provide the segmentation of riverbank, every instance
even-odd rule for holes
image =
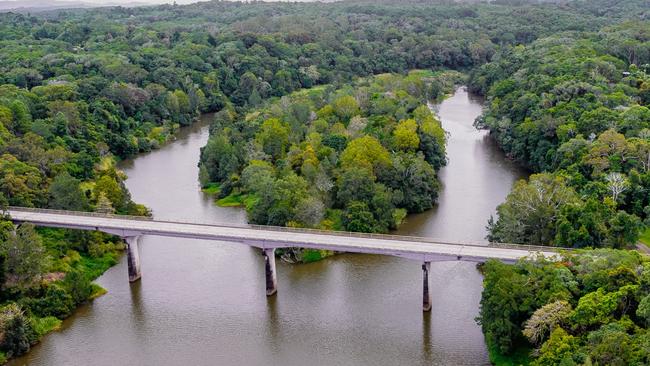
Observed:
[[[120,239],[104,233],[38,227],[28,224],[15,226],[8,217],[0,217],[0,259],[1,263],[0,276],[2,285],[0,315],[0,362],[4,363],[27,352],[48,334],[61,329],[62,322],[74,314],[83,305],[105,294],[107,290],[93,282],[120,261],[124,247]],[[26,202],[0,194],[0,207],[8,204],[31,207],[45,207],[57,209],[137,215],[148,215],[148,209],[132,201],[128,190],[123,186],[124,174],[116,168],[116,157],[111,154],[107,154],[86,165],[71,164],[69,169],[76,174],[85,175],[85,179],[77,179],[66,170],[55,175],[38,191],[31,185],[20,186],[28,191],[16,197],[30,197]],[[30,174],[36,174],[36,170],[32,170]]]
[[[476,322],[483,280],[473,264],[462,262],[432,263],[430,290],[435,294],[432,313],[423,315],[421,309],[422,274],[419,263],[399,258],[354,254],[343,254],[316,262],[295,266],[277,261],[278,296],[268,299],[265,294],[264,260],[258,251],[230,243],[144,236],[140,243],[143,277],[138,283],[129,284],[126,278],[127,267],[124,258],[96,281],[109,292],[76,311],[64,324],[60,331],[52,333],[26,355],[10,365],[93,364],[207,364],[205,360],[216,360],[223,364],[269,364],[302,365],[307,357],[314,366],[344,364],[352,358],[363,364],[429,364],[488,365],[488,354],[480,328]],[[464,239],[477,241],[483,239],[485,220],[504,197],[498,189],[487,195],[483,190],[495,186],[507,191],[517,175],[479,131],[472,127],[473,119],[481,112],[481,104],[461,89],[437,107],[443,126],[450,131],[448,146],[449,164],[440,171],[442,184],[437,208],[423,215],[410,216],[400,229],[404,235],[448,236],[447,227],[464,227],[459,235]],[[135,201],[145,204],[157,219],[246,224],[246,215],[243,209],[216,206],[212,197],[201,192],[198,180],[199,149],[206,144],[211,119],[207,116],[198,124],[180,130],[176,141],[157,150],[122,162],[118,166],[128,177],[125,183]],[[477,194],[493,203],[465,208]],[[327,344],[327,348],[314,349],[312,344]],[[463,167],[471,157],[473,164]]]
[[[51,257],[50,272],[43,275],[40,282],[47,283],[47,287],[27,288],[18,291],[15,287],[5,288],[4,300],[5,304],[1,310],[3,322],[3,339],[10,337],[16,342],[22,342],[22,347],[17,345],[0,352],[0,363],[7,363],[11,358],[21,354],[39,343],[46,336],[61,329],[63,321],[74,314],[80,306],[106,294],[106,289],[93,282],[106,271],[118,262],[124,248],[121,243],[112,244],[102,243],[101,254],[96,251],[94,256],[82,254],[75,250],[68,250],[62,258]],[[37,229],[38,234],[43,240],[45,248],[50,252],[61,244],[61,240],[65,240],[65,231],[60,229]],[[39,295],[39,291],[45,291]]]

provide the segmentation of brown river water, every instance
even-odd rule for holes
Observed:
[[[278,262],[278,294],[270,299],[265,296],[264,263],[259,251],[238,244],[174,238],[144,237],[141,241],[142,280],[129,286],[125,257],[96,281],[109,292],[86,305],[65,321],[62,329],[47,336],[24,357],[11,361],[12,365],[429,365],[489,365],[483,334],[473,318],[477,316],[483,280],[474,264],[466,262],[439,262],[431,264],[430,281],[433,304],[430,314],[421,311],[421,263],[400,258],[352,254],[338,255],[316,263],[295,265]],[[443,187],[437,207],[425,213],[410,216],[398,233],[452,240],[484,240],[487,219],[506,195],[515,180],[525,176],[525,172],[507,161],[485,132],[475,130],[471,124],[481,112],[481,103],[460,87],[454,95],[435,107],[444,127],[449,132],[448,151],[449,164],[439,172]],[[180,131],[176,141],[158,150],[121,163],[121,167],[129,177],[126,183],[135,201],[151,207],[155,218],[209,221],[217,223],[246,223],[246,215],[242,209],[216,207],[211,198],[201,192],[197,181],[199,150],[208,140],[208,115],[203,121]]]

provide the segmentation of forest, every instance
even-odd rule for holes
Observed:
[[[565,365],[647,365],[650,361],[650,259],[636,252],[607,249],[582,250],[565,253],[560,262],[551,262],[541,258],[519,262],[515,265],[508,265],[495,261],[488,262],[481,268],[484,275],[484,288],[478,320],[483,329],[493,362],[500,364]]]
[[[0,204],[148,216],[148,209],[132,201],[115,161],[158,148],[203,113],[216,112],[209,142],[201,153],[201,185],[219,196],[221,205],[244,204],[252,223],[387,233],[409,214],[434,206],[438,190],[436,172],[446,163],[444,132],[426,102],[443,97],[461,82],[487,99],[486,109],[476,126],[489,129],[509,157],[538,174],[518,183],[489,225],[491,241],[576,247],[630,248],[636,241],[650,218],[650,113],[647,106],[650,99],[650,32],[647,0],[540,3],[522,0],[472,4],[429,1],[348,1],[336,3],[281,3],[212,1],[183,6],[115,7],[0,14]],[[22,354],[83,302],[103,292],[90,282],[118,260],[123,243],[108,235],[14,225],[4,219],[0,227],[0,348],[2,359]],[[629,252],[601,251],[608,269],[624,266],[615,284],[585,281],[572,263],[580,263],[586,273],[605,273],[583,253],[567,259],[560,277],[572,272],[575,279],[567,291],[541,295],[509,319],[499,318],[499,304],[488,300],[503,283],[492,271],[530,276],[529,271],[555,277],[555,265],[527,261],[513,267],[487,263],[481,319],[491,351],[499,355],[540,345],[537,361],[541,362],[551,331],[533,339],[523,336],[524,322],[538,310],[558,300],[563,313],[577,311],[583,298],[610,296],[618,306],[596,323],[584,325],[570,316],[547,326],[556,334],[550,340],[575,344],[573,363],[609,363],[586,348],[593,337],[624,339],[610,331],[625,332],[630,339],[625,361],[641,363],[648,346],[638,342],[647,306],[646,261]],[[289,255],[300,261],[317,260],[327,253],[295,251]],[[509,323],[508,331],[491,327],[496,321]]]
[[[480,127],[488,128],[507,154],[536,173],[528,183],[518,183],[505,203],[498,208],[498,219],[490,222],[490,240],[496,241],[576,247],[601,247],[620,248],[633,247],[644,224],[649,225],[650,221],[650,103],[650,50],[648,44],[650,29],[647,23],[631,22],[605,28],[598,33],[580,34],[566,34],[544,38],[525,46],[510,49],[496,56],[494,61],[478,68],[471,75],[470,84],[473,89],[488,96],[487,110],[477,123]]]
[[[244,204],[248,213],[250,223],[265,225],[303,227],[364,232],[385,232],[396,227],[408,213],[421,212],[432,207],[437,197],[436,171],[445,164],[445,133],[427,105],[427,101],[433,100],[452,89],[462,75],[452,72],[437,73],[414,71],[405,76],[386,74],[357,80],[354,84],[338,89],[327,86],[305,89],[271,101],[265,108],[255,109],[241,116],[226,108],[218,112],[211,127],[211,138],[201,153],[201,180],[208,190],[218,194],[222,205]],[[321,255],[308,250],[304,253],[294,249],[291,255],[302,261],[319,259]]]

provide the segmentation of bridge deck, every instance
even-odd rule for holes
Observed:
[[[256,226],[238,226],[164,221],[115,215],[100,215],[91,213],[19,208],[10,207],[7,212],[15,222],[28,222],[41,226],[89,230],[97,230],[125,237],[137,235],[151,235],[202,239],[233,242],[263,248],[298,247],[397,256],[424,261],[451,260],[460,260],[481,262],[491,258],[513,263],[520,258],[536,254],[551,258],[557,257],[558,253],[553,248],[498,244],[494,245],[465,244],[436,241],[426,238],[370,234],[364,234]]]

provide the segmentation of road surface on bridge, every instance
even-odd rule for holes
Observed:
[[[496,259],[507,262],[514,262],[521,258],[535,254],[551,258],[557,257],[559,253],[552,248],[503,244],[455,243],[437,241],[427,238],[373,234],[366,234],[259,226],[240,226],[164,221],[137,217],[114,215],[101,215],[93,213],[39,209],[11,208],[6,211],[14,222],[29,222],[39,226],[101,231],[125,237],[148,235],[178,237],[233,242],[265,249],[291,247],[297,247],[338,251],[398,256],[422,261],[459,260],[480,262],[490,259]]]

